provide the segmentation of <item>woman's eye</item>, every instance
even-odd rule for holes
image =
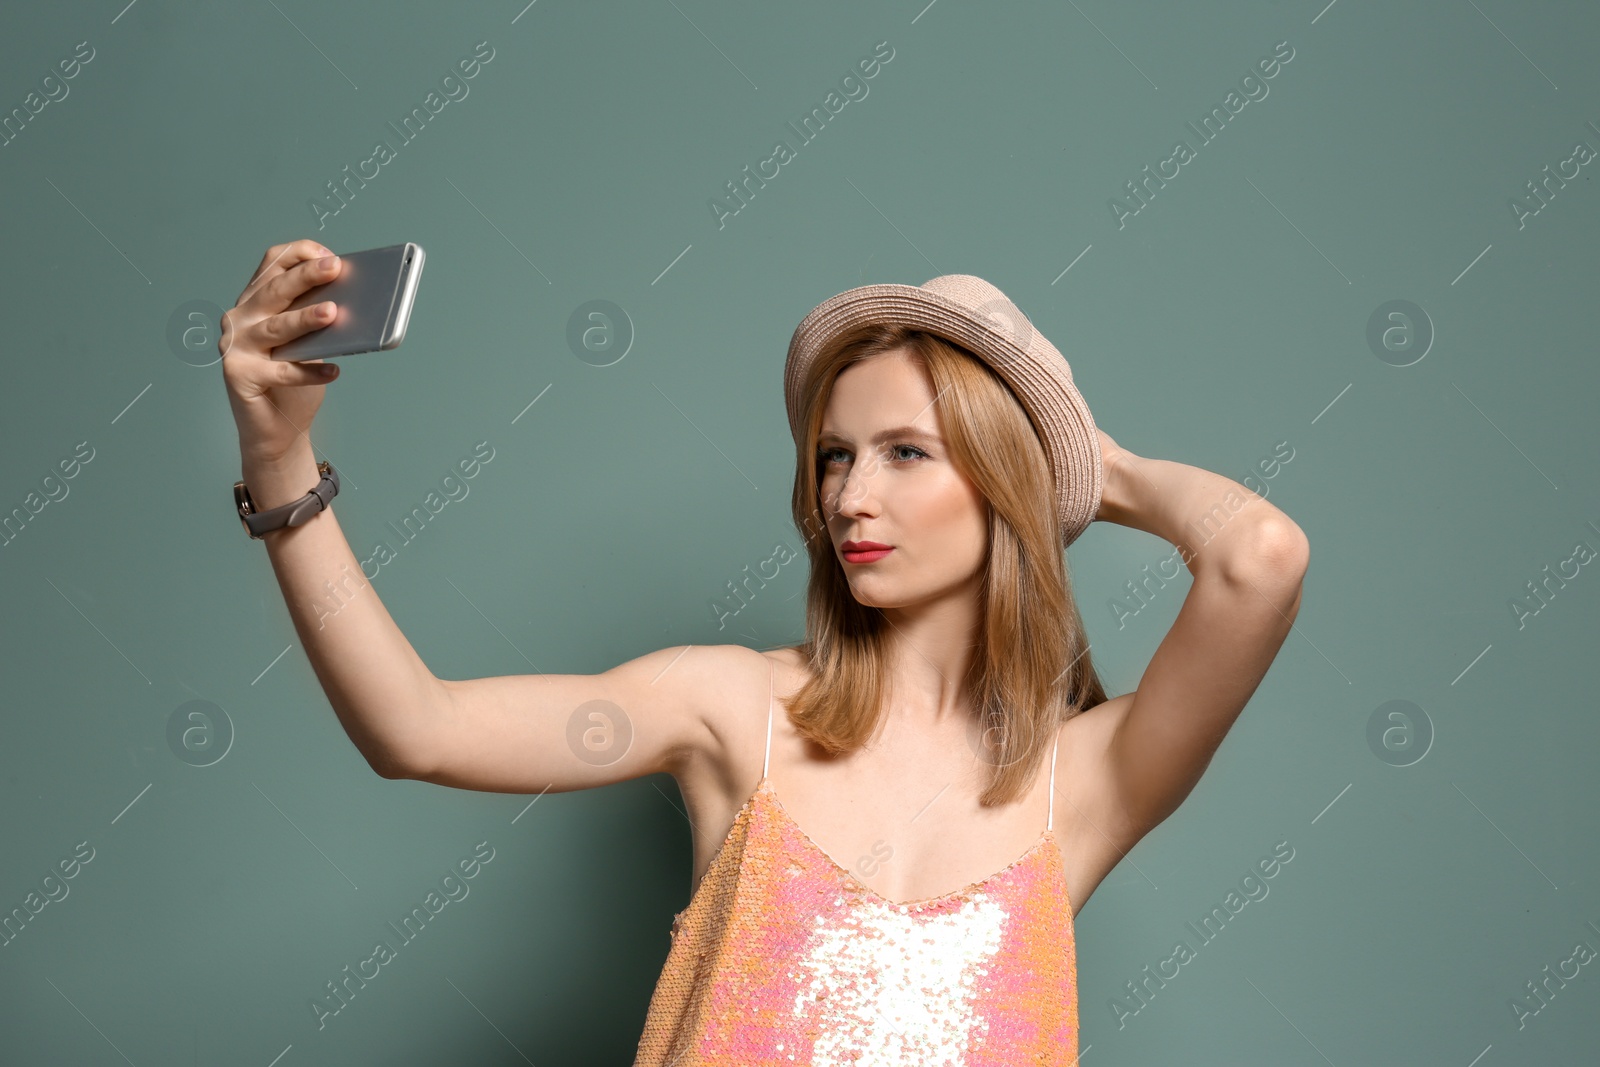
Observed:
[[[910,460],[920,458],[927,458],[927,453],[915,446],[908,444],[897,444],[889,447],[887,451],[890,458],[900,460]],[[833,463],[836,455],[849,456],[846,450],[838,448],[826,448],[818,450],[818,458],[825,464]],[[908,456],[903,454],[908,452],[912,454]]]

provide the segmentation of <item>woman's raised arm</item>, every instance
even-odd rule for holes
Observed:
[[[334,501],[304,524],[270,531],[262,537],[296,631],[329,702],[356,748],[379,775],[490,791],[525,792],[587,788],[675,767],[716,735],[702,714],[710,694],[759,655],[739,646],[690,646],[654,652],[597,675],[518,675],[447,682],[435,676],[422,661],[377,596],[338,525]],[[320,479],[308,431],[326,388],[317,362],[273,361],[271,349],[333,320],[312,308],[285,311],[298,295],[337,276],[337,267],[320,244],[307,240],[271,247],[222,326],[223,375],[239,432],[243,477],[259,512],[300,499]]]
[[[1183,803],[1273,662],[1299,611],[1302,579],[1309,564],[1309,542],[1298,525],[1276,507],[1238,483],[1204,469],[1172,461],[1143,458],[1121,449],[1102,433],[1107,478],[1099,518],[1155,534],[1177,546],[1194,582],[1167,635],[1159,644],[1135,691],[1116,699],[1121,718],[1109,732],[1103,767],[1109,783],[1108,800],[1139,836],[1161,822]]]

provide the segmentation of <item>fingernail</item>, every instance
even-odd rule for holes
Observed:
[[[325,377],[331,377],[337,373],[337,366],[329,364],[324,364],[320,369],[320,373]]]

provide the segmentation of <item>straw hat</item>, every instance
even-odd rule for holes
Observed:
[[[1064,549],[1088,527],[1099,507],[1103,484],[1102,457],[1095,425],[1088,406],[1074,384],[1068,362],[997,287],[977,276],[954,274],[936,277],[921,285],[875,284],[851,289],[824,300],[805,315],[792,336],[785,367],[784,386],[789,424],[798,446],[802,432],[799,390],[811,362],[838,334],[866,323],[898,324],[929,332],[960,345],[986,362],[1017,396],[1045,447],[1053,471]]]

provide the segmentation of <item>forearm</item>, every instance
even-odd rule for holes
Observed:
[[[337,499],[303,525],[267,532],[262,539],[296,630],[319,681],[348,736],[373,768],[387,777],[402,772],[420,737],[436,725],[445,699],[443,689],[393,621],[363,571],[333,514]],[[309,442],[276,464],[244,459],[242,476],[259,511],[299,499],[320,478]]]
[[[1173,461],[1141,457],[1124,450],[1106,465],[1100,519],[1148,532],[1173,544],[1193,574],[1212,569],[1235,571],[1244,566],[1274,562],[1262,557],[1264,529],[1299,529],[1282,511],[1242,485],[1213,471]]]

